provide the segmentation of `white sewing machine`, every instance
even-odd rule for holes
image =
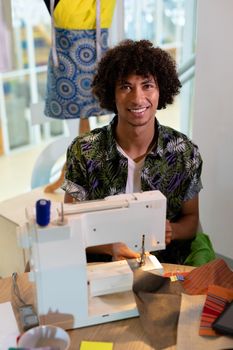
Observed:
[[[35,222],[35,210],[28,210],[28,222],[20,231],[19,236],[21,245],[30,249],[30,263],[31,267],[30,278],[34,282],[37,304],[37,311],[41,324],[53,323],[67,329],[80,327],[122,319],[137,316],[138,314],[132,290],[133,272],[126,261],[87,265],[86,258],[86,247],[117,242],[123,242],[130,248],[135,251],[141,252],[142,242],[142,235],[144,239],[144,245],[145,251],[151,251],[165,249],[166,198],[158,191],[151,191],[143,193],[127,194],[108,197],[103,200],[84,202],[76,204],[65,204],[61,213],[59,203],[51,203],[51,219],[49,225],[45,227],[38,226]],[[162,266],[154,256],[145,258],[145,264],[142,268],[146,270],[156,269],[162,273]]]

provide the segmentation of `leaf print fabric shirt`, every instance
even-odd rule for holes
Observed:
[[[79,200],[91,200],[102,199],[107,196],[125,193],[128,170],[128,164],[127,160],[117,149],[114,133],[117,122],[117,115],[109,125],[99,128],[93,130],[88,134],[75,138],[67,150],[66,176],[62,188],[73,197]],[[169,127],[160,125],[155,118],[155,131],[157,128],[158,134],[157,141],[151,151],[147,154],[144,165],[142,169],[141,182],[142,191],[159,190],[167,197],[167,218],[170,220],[176,220],[180,215],[182,202],[191,199],[198,194],[202,187],[201,178],[202,160],[197,146],[185,135]]]

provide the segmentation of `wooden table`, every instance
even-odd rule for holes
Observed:
[[[130,350],[153,350],[145,333],[140,323],[140,318],[134,318],[93,326],[71,330],[69,332],[71,340],[71,345],[70,350],[78,350],[80,347],[81,340],[113,342],[114,344],[114,350],[121,350],[125,349]],[[18,322],[19,324],[17,311],[14,302],[14,298],[11,293],[12,280],[10,276],[6,278],[0,279],[0,302],[11,301]],[[32,283],[28,281],[28,274],[21,274],[18,278],[18,286],[19,286],[21,295],[26,303],[33,303]],[[168,264],[163,264],[164,268],[164,272],[182,272],[191,271],[194,267]],[[176,349],[175,345],[166,349],[172,350]]]

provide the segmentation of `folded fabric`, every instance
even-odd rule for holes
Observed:
[[[216,285],[221,286],[225,288],[233,289],[233,271],[230,270],[226,263],[223,259],[216,259],[200,267],[198,267],[189,273],[185,278],[183,285],[186,293],[194,295],[199,294],[207,294],[208,289],[209,285]]]
[[[179,314],[180,310],[181,294],[183,290],[181,282],[177,281],[172,283],[169,278],[163,277],[144,271],[137,270],[134,274],[134,282],[133,289],[137,306],[140,316],[140,320],[150,342],[154,349],[159,350],[176,344],[177,328]]]
[[[219,315],[221,314],[227,303],[233,300],[233,289],[229,289],[225,288],[215,285],[211,285],[208,289],[207,295],[204,306],[202,312],[199,333],[199,335],[203,335],[214,336],[218,335],[212,328],[212,324]]]

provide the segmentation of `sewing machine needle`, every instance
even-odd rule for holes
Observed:
[[[61,222],[63,225],[64,221],[64,213],[63,202],[61,202]]]
[[[142,248],[140,259],[139,265],[141,266],[145,264],[145,236],[143,233],[142,238],[142,246],[141,250]]]

